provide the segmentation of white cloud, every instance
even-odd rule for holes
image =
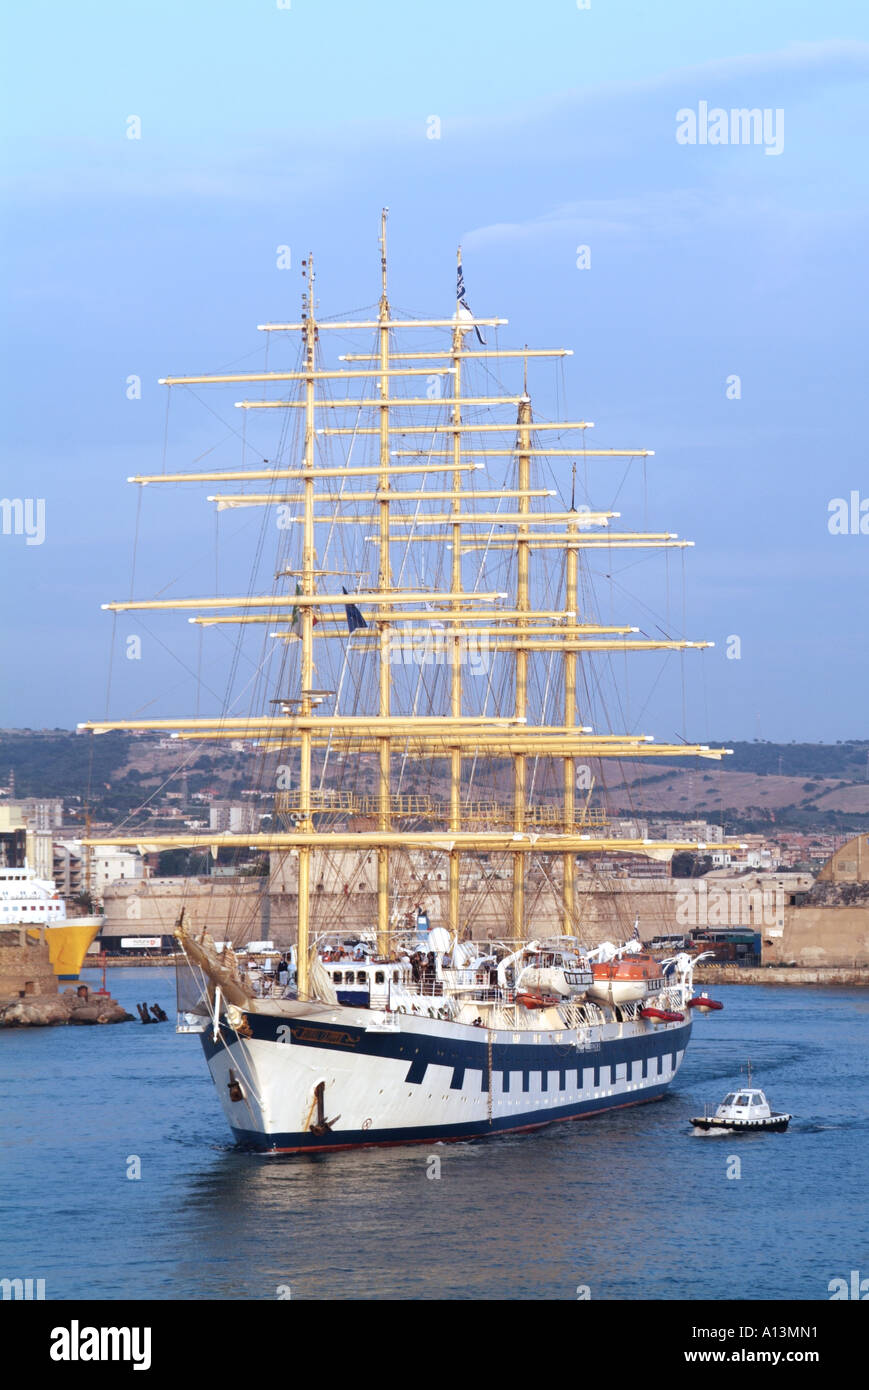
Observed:
[[[8,194],[30,201],[109,192],[133,198],[193,197],[204,201],[283,198],[336,188],[369,169],[372,161],[382,173],[384,160],[424,160],[426,149],[422,124],[378,119],[306,127],[302,122],[280,131],[264,128],[256,139],[227,137],[219,149],[179,130],[147,130],[141,142],[127,140],[119,128],[117,139],[97,141],[69,138],[21,147],[22,163],[1,181]],[[504,108],[484,117],[444,116],[444,141],[437,146],[446,168],[451,160],[479,170],[484,159],[493,171],[510,164],[524,178],[522,163],[532,156],[536,165],[636,157],[650,139],[660,141],[659,121],[642,114],[651,99],[671,93],[675,108],[701,97],[727,103],[726,86],[739,84],[741,105],[745,78],[757,79],[757,104],[770,104],[785,82],[795,102],[828,85],[869,75],[869,42],[832,39],[818,42],[794,43],[770,53],[740,55],[661,73],[639,80],[602,83],[559,93],[543,101],[519,105],[513,90],[504,93]],[[539,219],[548,223],[559,220],[558,208]],[[604,219],[598,230],[618,231]],[[624,207],[616,202],[611,211],[618,218]]]
[[[837,228],[843,233],[856,232],[866,221],[865,212],[831,212],[813,204],[803,207],[790,205],[784,197],[775,198],[769,190],[739,189],[736,193],[710,185],[698,190],[685,188],[654,190],[630,198],[578,200],[560,205],[521,221],[493,223],[471,229],[461,240],[468,249],[539,244],[553,238],[562,242],[575,237],[577,243],[620,240],[625,244],[677,243],[717,235],[735,238],[747,232],[760,239],[757,250],[775,243],[784,259],[799,246],[804,248]]]

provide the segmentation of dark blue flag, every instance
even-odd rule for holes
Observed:
[[[348,633],[352,635],[355,630],[368,627],[368,625],[357,605],[351,603],[344,606],[348,625]],[[342,593],[347,594],[346,587],[342,586]]]
[[[469,315],[473,316],[465,297],[465,290],[461,260],[459,260],[457,271],[457,301],[460,306],[466,310]],[[485,346],[485,340],[482,335],[478,326],[475,323],[474,327],[476,335],[481,345]]]

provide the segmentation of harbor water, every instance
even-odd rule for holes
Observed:
[[[238,1152],[233,1146],[196,1036],[176,1035],[171,1023],[0,1031],[0,1277],[44,1279],[47,1299],[548,1299],[636,1300],[715,1299],[828,1300],[830,1281],[869,1269],[865,1196],[869,1174],[869,991],[848,989],[722,986],[723,1013],[696,1020],[686,1060],[666,1100],[519,1136],[474,1143],[411,1146],[304,1157],[266,1158]],[[699,1135],[688,1120],[723,1098],[748,1060],[773,1107],[795,1115],[787,1134]],[[174,1020],[174,977],[171,969],[111,969],[108,988],[133,1014],[138,1001],[158,1002]]]

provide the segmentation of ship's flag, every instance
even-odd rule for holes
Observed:
[[[354,631],[359,629],[366,628],[368,625],[359,608],[354,604],[351,603],[344,606],[348,625],[348,632],[351,636]],[[346,587],[342,586],[342,593],[347,594]]]
[[[290,625],[294,632],[295,636],[300,637],[300,632],[301,608],[297,607],[293,607],[291,614],[291,621]],[[295,596],[299,597],[302,593],[302,585],[298,580],[295,589]],[[312,626],[316,626],[319,621],[315,613],[313,617]]]
[[[465,288],[463,276],[463,270],[460,256],[459,255],[457,273],[457,303],[459,307],[463,309],[473,318],[472,312],[465,297]],[[475,323],[474,327],[477,338],[481,345],[485,346],[486,344],[478,326]]]
[[[290,626],[294,640],[301,640],[300,625],[301,609],[296,606],[291,611]],[[301,585],[297,581],[295,591],[296,596],[299,596],[301,592]]]

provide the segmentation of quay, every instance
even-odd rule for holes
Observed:
[[[748,967],[730,964],[704,964],[695,967],[694,977],[696,985],[713,986],[727,984],[796,986],[817,985],[855,987],[869,987],[869,966],[820,966],[816,967],[775,965]]]

